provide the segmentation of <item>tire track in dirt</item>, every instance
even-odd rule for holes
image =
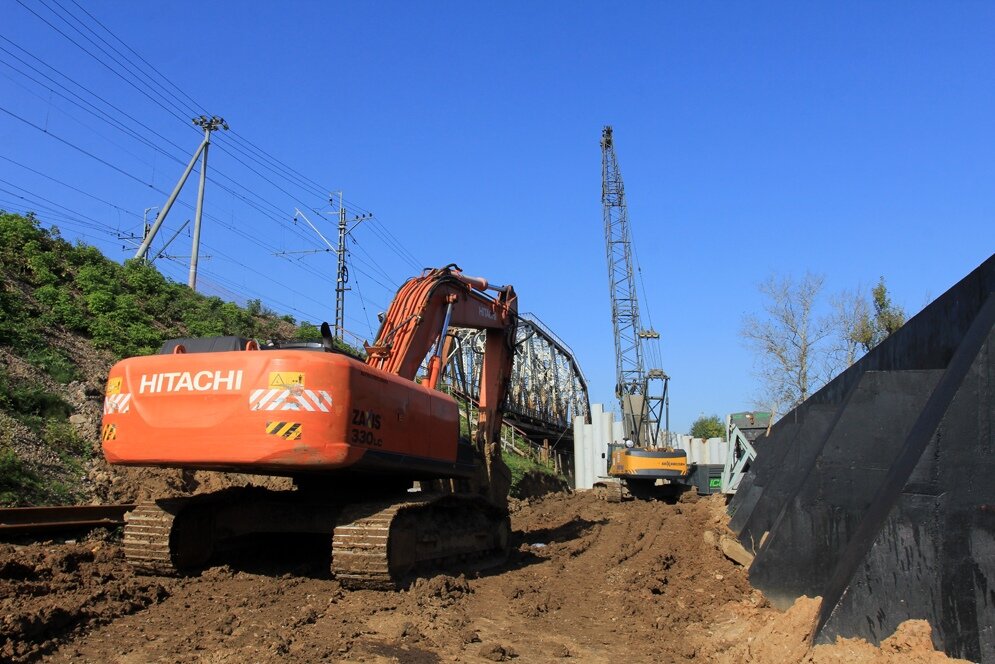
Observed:
[[[673,627],[674,620],[665,619],[674,611],[667,603],[680,602],[679,616],[706,613],[694,608],[697,604],[741,597],[748,590],[744,572],[713,550],[707,550],[701,533],[709,516],[703,506],[636,501],[617,504],[600,502],[590,495],[546,499],[541,511],[515,520],[525,539],[519,553],[542,560],[505,573],[503,589],[479,589],[469,601],[476,605],[470,614],[486,614],[486,607],[499,605],[502,594],[511,610],[499,620],[493,618],[480,633],[512,648],[528,661],[550,661],[565,649],[584,661],[608,661],[622,652],[635,661],[683,661],[689,650],[669,636],[666,646],[659,630]],[[564,541],[541,541],[544,534],[573,531],[575,536]],[[673,574],[673,566],[690,565],[698,570],[684,578]],[[709,573],[707,567],[722,571]]]

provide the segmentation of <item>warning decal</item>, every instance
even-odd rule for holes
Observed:
[[[271,421],[266,423],[266,433],[272,435],[276,435],[288,440],[296,440],[300,439],[302,431],[302,423]]]
[[[294,389],[256,389],[249,396],[250,410],[256,411],[263,410],[273,411],[280,410],[291,410],[315,412],[329,412],[332,404],[332,398],[328,392],[323,390],[308,390],[295,387]]]
[[[120,393],[122,384],[122,377],[116,377],[114,378],[110,378],[108,381],[105,394],[108,395],[115,395]]]
[[[104,414],[107,415],[119,413],[121,414],[129,412],[130,406],[130,400],[132,395],[129,392],[124,394],[111,394],[105,397],[104,406]]]
[[[106,424],[102,426],[101,439],[104,441],[110,441],[116,439],[116,424]]]
[[[302,372],[269,372],[268,388],[281,388],[304,387],[305,383],[305,374]]]

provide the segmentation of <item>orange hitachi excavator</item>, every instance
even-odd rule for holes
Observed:
[[[163,498],[142,504],[126,516],[124,554],[137,570],[147,573],[171,574],[205,566],[214,551],[241,536],[257,533],[322,533],[332,537],[332,571],[346,587],[393,588],[427,568],[456,565],[485,566],[506,557],[510,528],[506,502],[511,476],[500,455],[501,410],[512,366],[517,310],[515,290],[465,275],[453,264],[408,280],[396,294],[364,362],[333,350],[327,324],[323,326],[323,343],[265,345],[232,337],[167,341],[159,355],[123,359],[110,370],[102,429],[104,455],[111,464],[217,470],[293,477],[297,490],[280,492],[249,487],[190,497]],[[450,396],[437,390],[449,326],[487,330],[475,439],[460,438],[458,406]],[[427,363],[427,376],[418,381],[418,370]]]

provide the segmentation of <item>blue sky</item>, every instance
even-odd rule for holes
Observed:
[[[672,376],[671,421],[681,431],[700,413],[724,413],[751,407],[756,390],[752,357],[737,335],[743,314],[760,308],[755,284],[772,274],[824,273],[827,293],[886,279],[896,302],[913,314],[995,251],[995,6],[991,3],[818,3],[368,2],[212,3],[175,1],[79,3],[208,112],[224,116],[238,136],[218,136],[209,158],[209,174],[237,194],[208,183],[200,290],[240,299],[257,297],[276,310],[311,320],[333,319],[334,259],[328,254],[272,255],[320,246],[310,230],[292,223],[294,208],[328,210],[322,191],[345,190],[347,203],[375,213],[378,221],[358,226],[346,327],[367,339],[398,284],[421,267],[457,262],[468,272],[516,286],[523,310],[534,312],[572,346],[590,382],[592,401],[614,404],[614,361],[600,195],[600,132],[605,123],[613,127],[646,294],[642,306],[661,335],[662,367]],[[55,16],[74,14],[125,53],[73,0],[7,0],[0,5],[0,154],[0,207],[39,210],[41,217],[123,259],[117,234],[135,230],[144,208],[161,204],[199,140],[182,107],[169,112],[126,82],[131,76],[103,57],[104,66],[30,12],[29,8],[93,52],[97,48]],[[59,76],[65,76],[114,105],[118,129],[22,75],[63,91],[26,62],[101,108],[108,108]],[[246,139],[314,182],[299,186],[245,157]],[[158,262],[165,273],[185,282],[186,268],[181,260]],[[165,225],[170,234],[193,212],[178,204]],[[190,239],[183,234],[169,252],[187,256]],[[26,169],[30,168],[89,193],[102,203]],[[192,205],[197,182],[192,178],[180,202]],[[59,139],[89,151],[106,164],[88,157]],[[333,225],[308,211],[326,232]]]

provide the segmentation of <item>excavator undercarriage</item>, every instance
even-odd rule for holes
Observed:
[[[174,575],[195,572],[209,563],[214,554],[234,546],[243,535],[266,533],[305,533],[326,536],[331,540],[330,570],[345,587],[352,589],[391,589],[404,586],[414,575],[438,569],[470,571],[502,563],[506,557],[511,525],[507,514],[479,496],[416,492],[357,503],[303,498],[292,492],[275,492],[248,487],[201,496],[166,499],[143,503],[126,515],[124,546],[126,558],[138,572],[159,575]]]

